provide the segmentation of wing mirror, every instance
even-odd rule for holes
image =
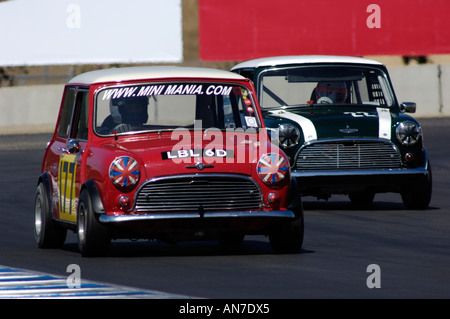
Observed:
[[[413,113],[417,112],[416,111],[416,103],[414,102],[403,102],[400,104],[400,108],[402,112]]]
[[[78,140],[72,139],[66,143],[66,148],[68,153],[73,154],[75,154],[81,151],[81,148],[80,143]]]

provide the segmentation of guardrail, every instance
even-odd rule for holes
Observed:
[[[0,134],[32,133],[53,132],[60,105],[64,85],[36,85],[32,86],[4,87],[0,89]],[[417,102],[417,111],[413,116],[418,118],[425,117],[443,117],[450,116],[450,65],[430,64],[421,65],[390,67],[389,70],[399,102]]]
[[[407,102],[411,101],[417,103],[417,112],[412,116],[419,117],[431,117],[450,116],[450,64],[443,65],[437,64],[426,64],[420,65],[394,67],[390,67],[389,70],[396,94],[399,102]]]

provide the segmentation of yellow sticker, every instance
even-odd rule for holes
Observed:
[[[73,222],[77,222],[76,211],[77,207],[76,202],[76,191],[75,187],[76,177],[76,155],[62,154],[59,163],[58,186],[60,194],[59,199],[59,215],[61,220]]]

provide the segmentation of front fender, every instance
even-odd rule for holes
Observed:
[[[46,194],[47,200],[52,218],[55,218],[54,213],[52,207],[52,201],[53,203],[51,196],[52,192],[51,183],[51,178],[47,172],[43,172],[39,177],[38,181],[38,185],[42,183],[44,186]]]
[[[105,210],[102,201],[97,187],[94,181],[92,180],[87,180],[83,185],[81,189],[81,190],[85,189],[89,194],[92,203],[92,207],[96,215],[105,214]]]

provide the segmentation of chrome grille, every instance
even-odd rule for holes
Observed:
[[[136,198],[135,208],[137,212],[145,213],[148,212],[170,212],[177,211],[190,212],[224,210],[241,210],[260,209],[262,204],[262,196],[259,187],[252,179],[240,176],[220,175],[196,175],[194,176],[180,176],[151,180],[141,187]]]
[[[296,164],[296,169],[301,170],[328,170],[351,169],[384,169],[399,168],[401,165],[401,159],[399,151],[392,143],[379,141],[375,142],[362,142],[358,141],[352,142],[340,142],[331,143],[313,143],[301,149],[297,157]]]

